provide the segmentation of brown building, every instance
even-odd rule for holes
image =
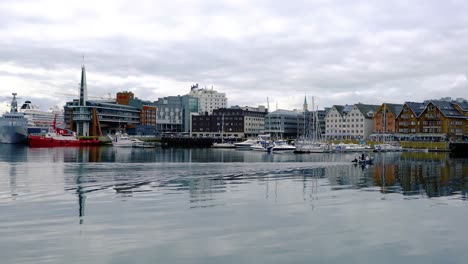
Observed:
[[[460,103],[438,100],[433,100],[420,103],[408,102],[404,104],[402,110],[396,119],[396,128],[399,137],[406,137],[423,140],[463,140],[468,138],[468,113],[464,110],[468,109],[467,103]]]
[[[145,125],[156,126],[156,113],[157,109],[155,106],[143,105],[141,108],[140,119],[140,123],[141,125]]]
[[[394,134],[396,131],[396,125],[395,121],[397,116],[401,111],[404,105],[398,104],[393,104],[385,103],[380,106],[376,112],[373,117],[373,129],[374,133],[385,134]]]
[[[420,117],[421,132],[425,134],[441,134],[443,138],[454,140],[461,140],[468,135],[466,127],[468,118],[463,113],[456,109],[453,102],[439,101],[434,100],[429,102]]]
[[[118,92],[117,95],[117,99],[116,97],[117,104],[125,105],[129,105],[131,100],[135,99],[134,98],[134,94],[131,92],[125,91],[123,92]]]
[[[425,106],[424,103],[412,102],[406,102],[403,106],[399,114],[397,114],[395,121],[396,132],[401,135],[413,135],[420,132],[419,126],[418,119],[422,112]]]

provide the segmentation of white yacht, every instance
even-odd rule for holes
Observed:
[[[246,149],[250,149],[253,145],[257,143],[259,141],[256,139],[248,139],[242,142],[240,142],[234,143],[234,144],[236,148]]]
[[[260,151],[267,152],[272,147],[272,143],[270,139],[270,135],[259,135],[257,140],[255,141],[257,142],[252,145],[251,145],[250,149],[256,151]]]
[[[250,149],[254,151],[257,151],[268,152],[269,150],[272,146],[269,142],[261,141],[257,142],[257,143],[252,145]]]
[[[403,151],[403,148],[398,144],[392,143],[394,144],[384,143],[382,144],[378,144],[374,146],[374,152],[396,152]]]
[[[296,147],[288,144],[285,140],[277,140],[272,143],[272,146],[268,147],[268,151],[273,152],[294,152],[296,149]]]
[[[305,142],[297,141],[295,147],[296,145],[296,151],[300,153],[320,153],[329,152],[329,145],[325,143],[321,143],[317,142],[316,143],[312,142]]]
[[[218,143],[217,142],[213,143],[212,147],[215,148],[236,148],[236,147],[235,143],[229,142],[222,142]]]
[[[113,146],[116,147],[126,147],[130,148],[135,147],[139,148],[148,147],[154,147],[154,144],[148,143],[132,137],[125,133],[117,133],[113,136],[108,135],[108,136],[111,140]]]

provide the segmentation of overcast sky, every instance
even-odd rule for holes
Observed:
[[[124,90],[133,91],[140,99],[155,100],[159,97],[188,93],[191,85],[195,83],[226,93],[229,105],[266,105],[266,98],[270,97],[270,108],[301,109],[305,94],[310,102],[313,95],[319,107],[358,102],[373,104],[419,101],[446,96],[468,98],[467,80],[468,66],[468,2],[451,0],[353,0],[277,1],[273,0],[153,1],[108,1],[0,0],[0,98],[4,109],[12,92],[17,92],[23,101],[29,99],[44,109],[59,105],[74,97],[62,94],[77,94],[83,54],[87,70],[88,92],[89,96],[105,96]]]

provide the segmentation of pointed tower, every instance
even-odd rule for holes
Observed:
[[[82,106],[86,106],[87,96],[87,89],[86,76],[85,67],[83,63],[82,68],[81,77],[80,90],[80,94],[79,105]]]
[[[76,109],[73,114],[73,119],[75,123],[76,127],[76,133],[80,136],[90,136],[89,131],[91,119],[90,110],[87,106],[87,88],[85,67],[83,63],[81,73],[80,94],[79,103]]]
[[[304,97],[304,101],[303,108],[304,112],[308,111],[308,106],[306,96]]]

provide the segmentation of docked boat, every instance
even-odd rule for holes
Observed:
[[[384,143],[382,144],[376,144],[374,147],[374,152],[398,152],[403,151],[403,148],[398,144],[392,143],[394,144]]]
[[[256,141],[250,148],[251,150],[256,151],[268,152],[273,145],[270,139],[270,136],[268,135],[259,135],[257,140]]]
[[[273,142],[271,146],[267,147],[268,151],[271,152],[294,152],[296,149],[296,147],[289,144],[284,140],[277,140]]]
[[[66,147],[93,146],[101,144],[98,139],[80,138],[77,137],[76,133],[70,130],[58,128],[56,126],[53,122],[53,126],[48,129],[47,133],[29,134],[28,138],[30,147]]]
[[[295,145],[296,147],[295,153],[321,153],[330,152],[330,147],[327,143],[319,142],[301,141],[297,141]]]
[[[344,143],[340,143],[336,145],[333,145],[332,143],[332,151],[337,152],[349,152],[366,151],[370,151],[372,150],[370,146],[368,145],[358,144],[350,143],[346,144]]]
[[[0,118],[0,143],[7,143],[11,144],[20,143],[26,142],[27,138],[27,121],[28,121],[25,117],[23,113],[19,113],[17,108],[16,93],[12,93],[13,96],[10,108],[10,112],[3,114]]]
[[[236,147],[235,143],[227,142],[219,142],[221,143],[216,142],[214,143],[213,143],[212,147],[215,148],[236,148]]]
[[[131,137],[128,134],[124,133],[117,133],[113,136],[108,136],[111,140],[112,145],[115,147],[137,148],[144,148],[155,147],[155,144],[147,142],[142,141],[138,139]]]
[[[234,145],[236,148],[243,149],[250,149],[253,145],[257,143],[259,141],[256,139],[247,139],[247,140],[240,142],[234,143]]]
[[[308,122],[310,125],[308,129],[304,128],[306,131],[305,135],[297,140],[294,145],[296,148],[295,153],[319,153],[330,152],[330,145],[327,143],[322,141],[322,134],[320,128],[319,122],[315,121],[319,119],[318,116],[318,112],[314,111],[310,117],[311,118]],[[304,118],[304,124],[306,124],[306,120]]]
[[[222,115],[222,120],[221,137],[221,142],[217,142],[213,143],[212,147],[215,148],[234,148],[236,147],[233,142],[225,142],[224,139],[224,134],[223,136],[224,130],[224,115]]]
[[[269,144],[267,144],[264,142],[259,142],[251,146],[251,150],[255,151],[268,152],[268,150]]]
[[[32,102],[27,100],[21,106],[18,110],[18,112],[23,113],[25,117],[28,121],[27,128],[28,126],[28,133],[34,133],[47,132],[49,128],[54,124],[58,127],[62,127],[64,124],[64,115],[63,110],[56,108],[49,111],[45,111],[41,110],[38,106],[33,104]]]

